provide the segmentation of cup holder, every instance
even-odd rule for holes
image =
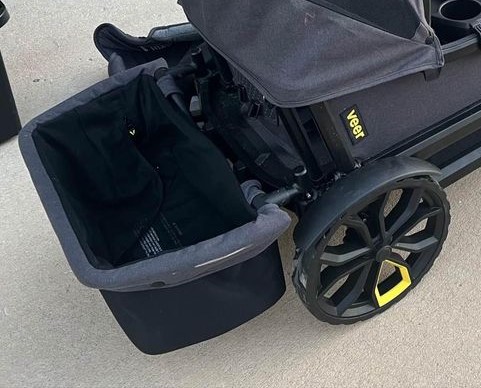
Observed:
[[[466,21],[471,20],[477,18],[481,16],[481,3],[477,1],[473,0],[450,0],[443,3],[440,8],[439,12],[444,18],[455,21]]]
[[[481,0],[431,0],[432,4],[432,26],[436,33],[442,44],[450,43],[468,36],[473,33],[472,24],[481,18]]]

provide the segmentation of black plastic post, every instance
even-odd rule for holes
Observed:
[[[21,126],[16,106],[9,81],[0,50],[0,143],[18,134]],[[0,28],[6,24],[9,18],[9,14],[4,5],[0,0]]]

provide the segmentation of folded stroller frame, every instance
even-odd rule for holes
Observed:
[[[443,188],[481,165],[481,88],[478,16],[478,0],[398,0],[362,8],[355,1],[263,1],[244,6],[238,1],[182,0],[189,23],[154,28],[146,38],[131,37],[109,23],[99,26],[94,37],[96,46],[109,63],[109,78],[73,97],[30,122],[20,133],[20,147],[36,188],[75,276],[85,285],[100,291],[120,325],[138,348],[148,354],[162,354],[218,336],[250,320],[275,304],[286,289],[277,241],[291,223],[288,209],[300,219],[294,231],[293,285],[302,302],[319,319],[334,324],[351,324],[387,310],[416,286],[432,266],[446,238],[450,221],[449,204]]]

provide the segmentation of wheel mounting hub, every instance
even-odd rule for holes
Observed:
[[[392,256],[393,251],[391,246],[387,245],[382,247],[377,251],[375,259],[379,262],[382,262],[391,258]]]

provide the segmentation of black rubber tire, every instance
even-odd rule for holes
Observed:
[[[395,184],[403,183],[407,188],[410,183],[417,184],[421,181],[429,191],[431,195],[435,196],[438,204],[442,207],[443,221],[442,232],[437,246],[431,256],[432,256],[422,270],[412,282],[411,286],[404,292],[386,305],[378,307],[373,310],[359,316],[347,317],[340,317],[326,313],[316,301],[316,295],[313,294],[319,291],[310,285],[316,284],[315,277],[320,278],[320,259],[323,251],[319,251],[319,247],[330,232],[333,225],[327,225],[325,230],[319,232],[319,237],[314,244],[304,251],[298,262],[293,275],[293,282],[297,293],[303,303],[314,316],[321,321],[335,325],[344,324],[353,324],[357,322],[366,320],[385,311],[404,298],[422,279],[431,268],[442,249],[443,244],[447,237],[450,221],[450,205],[445,192],[438,182],[427,176],[408,178]],[[394,186],[387,184],[383,189],[378,191],[376,195],[382,195],[382,191],[387,192],[391,191]],[[364,203],[369,202],[370,198],[366,198],[356,203],[355,207]],[[339,219],[345,215],[339,214]],[[302,275],[299,273],[302,267]],[[302,259],[302,266],[299,264]]]

